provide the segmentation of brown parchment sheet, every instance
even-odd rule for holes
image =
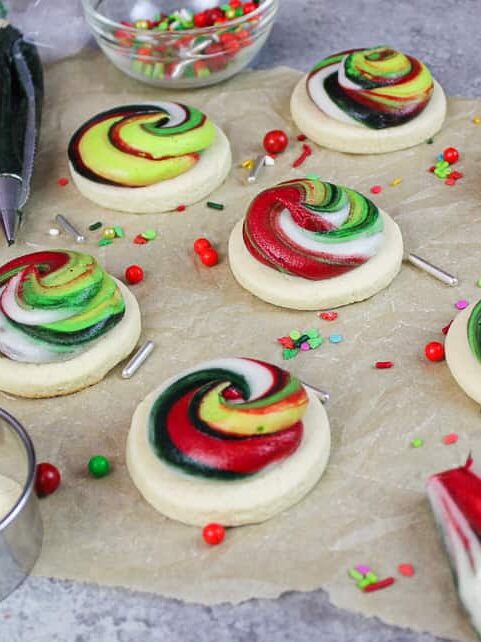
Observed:
[[[0,402],[26,425],[35,441],[39,459],[56,463],[64,474],[60,491],[40,503],[45,525],[45,546],[35,570],[36,574],[129,587],[201,603],[237,602],[254,597],[275,597],[286,591],[325,588],[336,605],[379,617],[388,622],[466,641],[476,639],[458,603],[447,561],[423,490],[429,474],[462,464],[470,451],[480,451],[481,421],[479,409],[456,385],[444,363],[430,364],[422,357],[425,343],[442,339],[441,328],[453,317],[455,300],[480,296],[476,283],[481,274],[480,150],[481,130],[471,119],[481,112],[481,101],[450,99],[447,123],[433,144],[377,157],[350,156],[317,148],[301,169],[292,170],[292,163],[302,149],[289,114],[289,97],[300,73],[286,68],[242,74],[225,84],[199,91],[171,93],[142,85],[123,76],[98,53],[53,65],[46,73],[46,100],[38,164],[26,218],[18,243],[10,250],[1,249],[2,259],[40,247],[77,247],[66,234],[55,240],[47,235],[55,214],[62,212],[84,230],[93,221],[123,225],[128,237],[102,249],[96,245],[100,233],[89,233],[84,248],[97,256],[114,276],[121,277],[126,264],[140,263],[146,271],[145,281],[134,288],[143,312],[143,339],[153,339],[158,347],[133,380],[121,380],[119,366],[99,385],[66,398],[24,401],[2,395]],[[321,482],[304,501],[267,523],[230,530],[223,546],[208,548],[197,530],[163,518],[142,500],[126,473],[124,449],[132,412],[143,397],[163,380],[204,359],[230,355],[252,356],[286,366],[305,380],[328,390],[333,443],[330,464]],[[383,191],[372,199],[400,223],[407,247],[460,276],[462,285],[453,289],[406,265],[391,286],[371,300],[342,309],[336,322],[321,321],[315,313],[283,310],[256,299],[237,285],[230,272],[226,256],[228,235],[256,192],[274,182],[311,173],[368,193],[373,183],[383,185]],[[72,184],[59,188],[57,178],[68,175],[66,153],[69,137],[79,124],[97,112],[117,104],[157,99],[177,99],[202,108],[225,130],[233,145],[234,167],[229,180],[210,197],[225,204],[225,211],[210,210],[203,202],[180,213],[140,216],[105,211],[81,197]],[[256,156],[266,130],[283,127],[293,140],[287,152],[250,187],[240,161]],[[396,573],[398,563],[414,563],[417,575],[381,592],[363,595],[346,573],[355,563],[368,563],[383,577]],[[340,332],[345,340],[336,346],[328,341],[320,348],[284,363],[276,339],[295,328],[302,330],[316,326],[324,336]],[[441,150],[453,144],[462,152],[458,167],[466,176],[452,188],[426,171]],[[221,264],[208,270],[193,257],[192,241],[206,235],[220,251]],[[94,453],[106,454],[113,463],[113,474],[99,481],[87,477],[85,465]],[[151,226],[159,232],[157,240],[143,247],[132,244],[133,237]],[[459,443],[448,447],[441,442],[443,434],[459,432]],[[375,370],[376,360],[394,360],[393,370]],[[424,448],[412,449],[409,442],[417,436],[425,440]],[[403,181],[394,187],[388,184],[398,177]]]

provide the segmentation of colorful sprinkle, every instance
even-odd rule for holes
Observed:
[[[148,242],[143,236],[139,234],[134,238],[133,243],[136,244],[140,245],[147,244]]]
[[[95,455],[89,460],[88,465],[88,471],[93,477],[98,479],[107,476],[111,470],[111,466],[109,460],[105,456],[101,455]]]
[[[364,588],[364,592],[372,592],[386,588],[394,584],[395,582],[395,578],[391,577],[389,577],[376,583],[372,584],[369,585]]]
[[[155,240],[157,236],[157,232],[153,229],[149,229],[140,234],[144,239],[148,241]]]
[[[93,223],[88,226],[89,231],[95,231],[101,228],[103,224],[99,221]]]
[[[206,204],[208,208],[218,210],[224,210],[224,205],[220,203],[209,201]]]
[[[123,238],[125,237],[125,233],[124,229],[120,226],[116,225],[118,226],[114,226],[114,228],[115,234],[117,238]]]
[[[303,142],[307,140],[307,136],[303,134],[299,134],[297,137],[297,139],[299,142]]]
[[[250,170],[253,168],[254,164],[254,160],[252,159],[247,159],[241,163],[241,167],[244,169]]]
[[[60,229],[56,227],[51,227],[48,232],[50,236],[55,237],[59,236],[60,234]]]
[[[362,580],[364,578],[364,574],[360,572],[354,568],[350,568],[352,569],[349,569],[348,573],[351,578],[357,581],[357,582]]]
[[[391,186],[395,186],[399,185],[402,181],[404,179],[400,178],[394,178],[390,183]]]
[[[334,344],[335,344],[339,343],[343,341],[343,336],[339,334],[333,334],[329,336],[329,341]]]
[[[455,308],[459,310],[463,310],[469,306],[469,301],[465,300],[458,300],[455,304]]]
[[[415,574],[415,570],[413,565],[411,564],[399,564],[398,568],[398,572],[402,575],[406,577],[413,577]]]
[[[297,339],[298,341],[301,336],[301,333],[297,330],[293,330],[289,333],[289,337],[293,340],[296,341]]]
[[[225,536],[225,528],[221,525],[216,523],[212,523],[205,526],[202,532],[203,539],[207,544],[212,546],[220,544],[224,540]]]
[[[100,247],[110,245],[113,243],[112,239],[104,238],[103,238],[99,240],[97,244]]]
[[[102,235],[104,239],[112,240],[116,237],[115,231],[113,227],[107,227],[103,229]]]
[[[456,184],[456,180],[455,179],[450,177],[451,178],[448,178],[444,181],[446,185],[451,186],[455,185]]]
[[[186,205],[182,204],[181,204],[177,206],[176,209],[177,212],[182,212],[186,210]]]
[[[321,312],[319,315],[322,320],[331,321],[335,321],[338,317],[338,313],[334,311],[327,311],[325,312]]]
[[[378,369],[389,369],[393,367],[394,365],[395,364],[391,361],[377,361],[375,364],[375,368]]]
[[[458,442],[460,436],[456,433],[451,433],[449,434],[444,436],[442,440],[445,445],[452,445]]]
[[[298,158],[293,162],[292,166],[293,168],[297,168],[301,166],[307,159],[312,153],[312,149],[308,144],[304,143],[302,147],[302,152]]]
[[[472,122],[476,125],[477,125],[481,124],[481,117],[477,116],[475,116],[474,118],[473,116]]]
[[[377,194],[382,192],[382,186],[380,185],[374,185],[370,188],[370,192],[374,194]]]
[[[451,320],[447,325],[442,328],[442,333],[443,335],[447,335],[450,328],[453,322],[453,320]]]
[[[416,449],[422,447],[424,444],[424,440],[420,438],[416,438],[411,441],[411,447],[416,448]]]
[[[355,566],[356,570],[364,576],[371,572],[371,567],[365,565],[360,564]]]
[[[69,184],[69,179],[65,177],[62,177],[58,179],[57,182],[58,185],[63,187]]]

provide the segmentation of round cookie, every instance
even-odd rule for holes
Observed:
[[[461,311],[456,317],[450,327],[445,340],[445,352],[447,364],[454,378],[467,395],[481,405],[481,336],[480,332],[481,324],[481,301]]]
[[[190,205],[200,201],[221,185],[230,172],[232,161],[229,141],[221,129],[196,108],[169,102],[157,102],[148,104],[121,106],[96,115],[79,128],[72,137],[68,149],[70,171],[77,188],[87,198],[104,207],[139,214],[174,210],[180,205]]]
[[[192,525],[201,526],[214,521],[229,527],[267,520],[300,500],[314,487],[326,467],[330,449],[330,430],[327,415],[318,398],[287,372],[273,365],[249,359],[232,358],[209,361],[170,379],[146,397],[134,414],[127,442],[127,464],[132,480],[146,500],[155,508],[166,516]]]
[[[403,259],[403,243],[399,227],[387,214],[381,211],[368,199],[357,192],[315,179],[299,179],[286,182],[260,193],[251,204],[245,219],[238,222],[232,231],[229,242],[229,263],[234,276],[243,287],[262,299],[277,306],[302,310],[313,310],[337,307],[368,298],[388,286],[398,273]]]
[[[134,296],[127,287],[106,273],[90,255],[63,250],[39,252],[14,259],[0,268],[0,310],[0,391],[23,397],[36,398],[66,395],[97,383],[116,365],[131,353],[139,339],[141,327],[139,306]]]
[[[319,145],[338,151],[356,154],[370,154],[390,152],[411,147],[424,142],[440,130],[446,117],[446,96],[441,86],[432,77],[426,66],[416,59],[386,47],[377,47],[371,49],[346,51],[329,57],[318,63],[309,74],[298,83],[291,98],[291,113],[296,124],[303,133]]]

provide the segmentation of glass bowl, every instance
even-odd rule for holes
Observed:
[[[27,433],[20,423],[4,409],[0,408],[0,601],[10,593],[28,576],[41,550],[43,530],[36,496],[34,490],[34,481],[36,469],[36,461],[34,447]]]
[[[214,84],[232,76],[246,67],[265,44],[274,23],[280,0],[262,0],[257,3],[247,3],[257,8],[242,16],[209,26],[170,31],[165,29],[165,20],[158,22],[159,12],[150,0],[82,0],[87,22],[99,46],[112,63],[126,74],[150,85],[175,89],[200,87]],[[191,16],[215,7],[215,0],[190,0],[174,2],[169,0],[160,3],[163,14],[170,15],[176,11],[184,10],[183,16]],[[246,4],[233,0],[230,5]]]

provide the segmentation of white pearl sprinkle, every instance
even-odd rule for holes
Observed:
[[[60,231],[59,228],[55,227],[53,227],[49,229],[49,235],[53,237],[56,237],[60,235]]]
[[[274,166],[275,164],[275,159],[269,155],[266,155],[265,158],[264,162],[266,166]]]

